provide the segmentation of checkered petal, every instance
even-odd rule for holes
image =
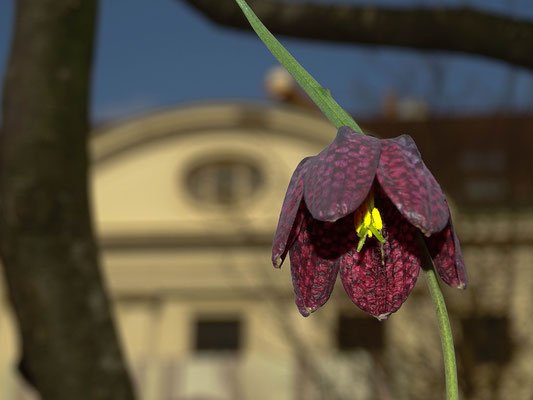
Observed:
[[[388,200],[375,198],[382,215],[384,224],[382,232],[385,239],[383,246],[383,258],[380,243],[374,238],[368,238],[360,253],[356,252],[354,247],[340,259],[340,270],[341,280],[345,290],[354,303],[364,311],[374,316],[380,320],[387,319],[391,314],[399,309],[413,288],[418,276],[420,267],[420,251],[417,240],[416,228],[405,219]]]
[[[377,174],[377,178],[383,190],[399,211],[407,220],[420,229],[427,236],[440,231],[446,226],[449,218],[449,212],[442,189],[424,163],[413,139],[407,135],[402,135],[396,138],[381,141],[381,152]]]
[[[300,231],[290,250],[291,270],[295,296],[295,302],[301,314],[307,316],[324,304],[329,298],[334,287],[339,268],[339,259],[353,243],[349,243],[349,230],[353,231],[353,225],[347,224],[345,219],[335,222],[324,222],[313,219],[310,213],[306,210]]]
[[[291,244],[297,236],[302,220],[302,214],[298,212],[300,206],[305,207],[302,202],[304,183],[304,176],[308,169],[310,157],[303,159],[296,168],[290,180],[281,211],[276,232],[274,237],[272,249],[272,262],[275,267],[280,268],[285,258]]]
[[[437,271],[440,276],[445,283],[452,287],[460,289],[465,289],[468,284],[468,280],[459,241],[450,218],[447,226],[440,232],[433,235],[425,240]]]
[[[310,212],[315,219],[323,221],[335,221],[357,209],[367,196],[375,176],[380,154],[380,141],[375,138],[361,134],[348,127],[340,127],[334,141],[320,153],[316,156],[311,158],[309,169],[305,177],[304,199]]]

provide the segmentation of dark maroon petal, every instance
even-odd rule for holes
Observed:
[[[449,212],[442,189],[424,163],[413,139],[407,135],[402,135],[396,138],[381,141],[382,150],[377,171],[377,177],[380,184],[386,194],[405,218],[414,225],[422,230],[426,236],[441,231],[447,224],[449,217]]]
[[[325,303],[329,298],[334,286],[338,272],[340,256],[346,252],[348,247],[353,244],[348,241],[350,233],[346,230],[347,224],[342,220],[334,223],[318,221],[312,218],[307,209],[299,234],[290,249],[291,270],[295,295],[295,301],[301,314],[307,316]]]
[[[467,288],[468,281],[463,259],[462,253],[459,241],[450,218],[448,224],[443,231],[435,234],[430,237],[425,239],[436,269],[443,281],[450,286],[461,289]]]
[[[383,259],[379,241],[374,238],[368,238],[361,252],[355,252],[355,245],[351,251],[347,252],[341,260],[340,273],[342,282],[345,290],[354,303],[360,308],[381,320],[386,319],[402,305],[413,288],[419,273],[420,265],[420,250],[418,245],[416,228],[400,215],[394,206],[388,200],[380,201],[376,197],[376,203],[381,212],[384,226],[382,232],[386,241],[383,245]]]
[[[304,197],[308,208],[314,218],[323,221],[334,221],[356,210],[367,196],[375,176],[376,169],[379,161],[380,143],[378,139],[358,133],[348,127],[340,127],[334,141],[320,153],[311,159],[309,170],[305,177]]]
[[[274,237],[272,249],[272,262],[275,267],[280,268],[285,258],[289,248],[298,233],[301,222],[301,218],[297,217],[299,208],[302,202],[304,183],[304,176],[308,169],[310,157],[303,159],[296,168],[289,183],[281,211],[276,232]]]

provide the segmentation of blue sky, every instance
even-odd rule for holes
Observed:
[[[100,16],[93,78],[92,115],[95,121],[110,120],[157,108],[186,102],[219,99],[265,99],[262,83],[265,73],[276,62],[255,36],[215,26],[193,10],[176,0],[161,0],[154,2],[139,0],[101,0]],[[292,53],[315,77],[323,86],[330,88],[335,98],[358,118],[378,113],[384,94],[393,90],[400,97],[418,98],[428,102],[434,113],[488,113],[498,111],[533,111],[533,72],[480,58],[440,53],[429,55],[413,51],[330,44],[280,38]],[[533,18],[533,2],[526,0],[419,0],[357,1],[353,3],[431,6],[468,5],[523,18]],[[1,0],[0,5],[0,74],[4,71],[9,45],[14,0]]]

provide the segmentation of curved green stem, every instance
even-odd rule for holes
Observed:
[[[293,77],[335,127],[348,126],[359,132],[363,132],[354,120],[332,97],[329,90],[323,88],[279,42],[262,23],[259,19],[247,4],[245,0],[236,0],[250,24],[259,37],[271,52]]]
[[[459,400],[456,360],[452,333],[444,298],[437,279],[433,263],[426,246],[420,235],[420,246],[423,253],[422,262],[422,266],[437,316],[440,333],[443,354],[446,386],[446,400]]]

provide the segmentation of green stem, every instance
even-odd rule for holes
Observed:
[[[262,23],[244,0],[236,0],[254,30],[271,52],[295,79],[318,107],[336,128],[343,126],[349,126],[359,132],[363,132],[358,125],[353,119],[332,97],[329,90],[323,88],[279,42]]]
[[[459,400],[456,360],[452,333],[444,298],[435,273],[434,265],[425,243],[419,233],[420,245],[423,254],[422,261],[422,267],[434,306],[437,316],[440,333],[443,354],[446,386],[446,400]]]

